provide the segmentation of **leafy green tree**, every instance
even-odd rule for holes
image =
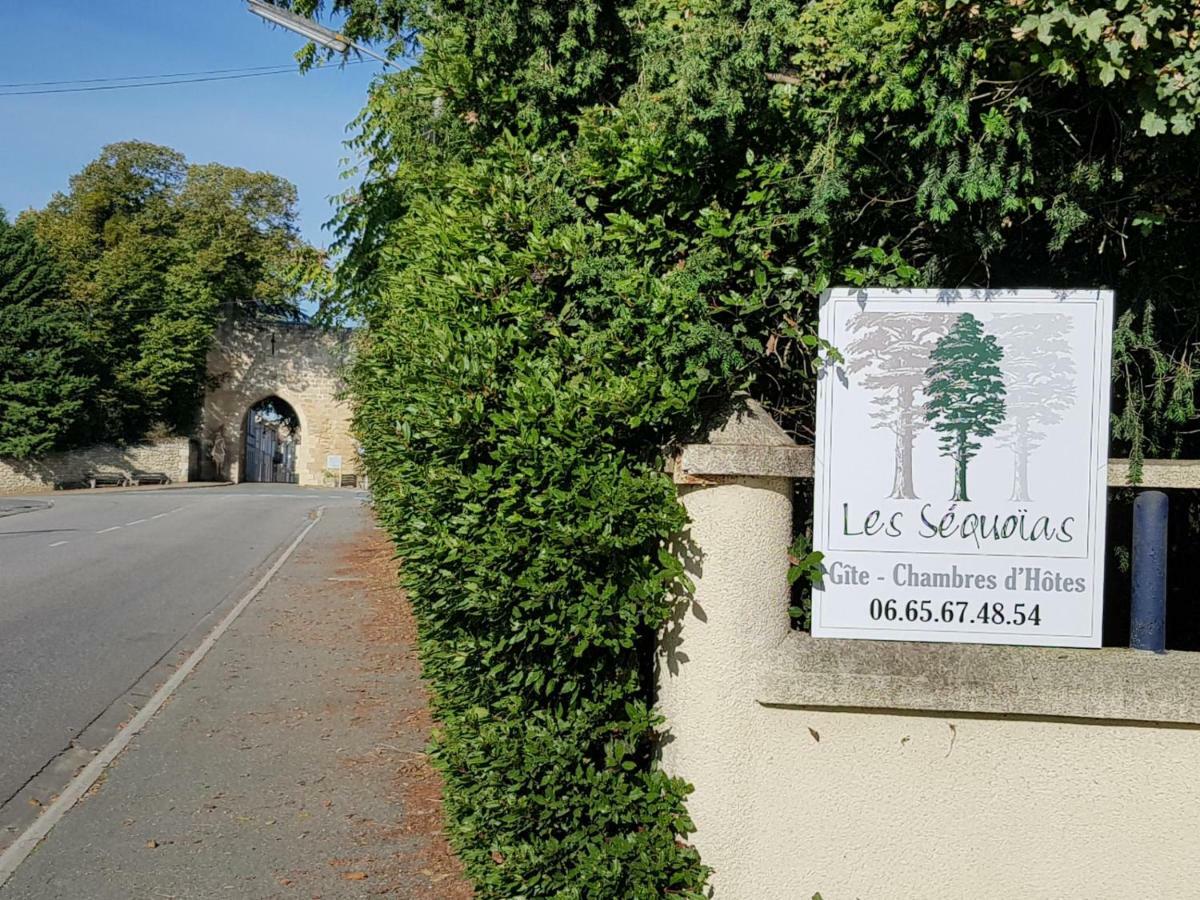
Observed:
[[[800,434],[811,428],[810,344],[816,297],[830,283],[1107,285],[1117,288],[1119,325],[1115,347],[1115,435],[1136,459],[1144,452],[1200,452],[1200,429],[1182,427],[1196,416],[1192,336],[1200,332],[1195,266],[1180,263],[1200,236],[1200,191],[1189,167],[1198,150],[1200,60],[1190,42],[1198,26],[1194,4],[1180,0],[1115,4],[1093,0],[886,2],[882,0],[755,0],[746,4],[705,3],[682,10],[650,0],[587,5],[476,0],[464,5],[387,0],[296,0],[287,4],[309,15],[324,9],[346,15],[339,27],[356,38],[390,40],[393,54],[416,51],[419,65],[376,86],[361,119],[362,184],[347,195],[341,218],[350,282],[365,295],[418,171],[483,147],[514,128],[530,146],[569,154],[573,194],[597,222],[649,229],[641,252],[664,270],[682,259],[711,261],[722,280],[709,286],[714,312],[746,345],[751,385]],[[611,254],[629,251],[623,243],[609,242]]]
[[[141,142],[125,142],[104,147],[99,157],[71,179],[70,190],[52,198],[47,208],[33,217],[39,234],[52,249],[64,270],[66,303],[71,317],[85,324],[87,355],[103,373],[89,407],[91,440],[136,440],[157,426],[179,434],[189,432],[203,393],[207,350],[216,325],[223,319],[298,316],[295,272],[317,254],[299,239],[295,225],[295,187],[277,176],[213,164],[189,165],[181,154],[168,148]]]
[[[970,313],[959,315],[947,334],[940,339],[930,355],[931,364],[926,373],[926,418],[941,435],[939,445],[943,455],[952,458],[955,466],[953,500],[969,501],[967,477],[968,465],[981,447],[976,438],[992,436],[1005,417],[1005,386],[999,364],[1005,353],[993,336],[985,333],[982,324]]]
[[[87,372],[82,350],[84,335],[62,306],[62,272],[27,220],[12,226],[0,209],[0,457],[27,458],[65,447],[79,432],[81,415],[96,378]]]

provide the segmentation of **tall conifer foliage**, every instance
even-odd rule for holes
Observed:
[[[78,432],[82,411],[96,379],[88,370],[82,348],[84,336],[62,305],[64,290],[61,268],[28,222],[11,225],[0,210],[0,457],[25,458],[65,447]]]

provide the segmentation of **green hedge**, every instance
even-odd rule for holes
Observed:
[[[672,430],[695,417],[698,387],[723,365],[727,339],[707,325],[695,291],[652,287],[654,280],[593,253],[601,232],[585,223],[553,170],[515,142],[500,142],[485,159],[440,168],[440,180],[411,193],[403,227],[388,246],[387,308],[372,322],[353,379],[359,401],[357,418],[380,515],[394,535],[420,628],[422,659],[437,698],[436,760],[446,779],[446,807],[455,843],[483,897],[658,897],[671,892],[693,896],[705,877],[695,853],[679,840],[692,829],[681,803],[687,787],[649,766],[657,735],[651,697],[650,639],[668,613],[668,593],[681,570],[661,545],[684,521],[671,482],[662,475],[661,446]],[[615,311],[603,300],[622,282],[630,282],[629,303]]]
[[[698,896],[707,874],[687,842],[686,787],[653,767],[660,727],[648,710],[653,695],[652,642],[683,576],[662,543],[685,522],[662,463],[662,449],[693,434],[734,391],[748,389],[801,437],[811,434],[817,295],[830,284],[1117,286],[1117,433],[1134,451],[1185,445],[1179,426],[1195,416],[1190,336],[1200,332],[1195,245],[1200,235],[1195,97],[1200,63],[1185,38],[1196,17],[1191,2],[1122,4],[1060,0],[957,2],[858,0],[575,3],[517,0],[335,0],[350,35],[417,41],[418,65],[375,86],[354,143],[367,168],[340,217],[343,258],[337,303],[368,326],[351,380],[361,438],[382,519],[394,536],[421,629],[422,652],[441,724],[436,743],[453,841],[484,898]]]

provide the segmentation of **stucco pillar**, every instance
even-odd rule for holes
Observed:
[[[675,479],[691,525],[673,544],[696,588],[692,596],[680,599],[674,619],[661,635],[658,650],[659,710],[667,719],[660,761],[667,772],[690,781],[695,788],[687,807],[698,829],[692,838],[706,864],[713,868],[714,896],[727,900],[754,897],[755,869],[761,869],[765,855],[755,845],[762,835],[760,811],[755,809],[768,744],[754,735],[763,663],[789,634],[788,549],[792,540],[792,476],[803,464],[802,451],[757,403],[744,399],[705,444],[688,445],[675,461]]]

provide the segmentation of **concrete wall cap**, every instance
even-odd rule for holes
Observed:
[[[790,446],[797,446],[793,440],[771,416],[759,402],[745,395],[738,395],[734,399],[725,421],[709,433],[706,444],[713,445]]]
[[[724,422],[710,433],[707,442],[685,445],[675,459],[674,478],[678,484],[714,483],[731,476],[804,477],[812,473],[812,448],[798,445],[756,400],[742,395],[735,398],[731,409]]]
[[[819,639],[794,631],[765,664],[757,698],[765,706],[834,709],[909,710],[941,715],[968,714],[1200,725],[1200,653],[1172,652],[1162,655],[1121,648],[1094,649]]]

